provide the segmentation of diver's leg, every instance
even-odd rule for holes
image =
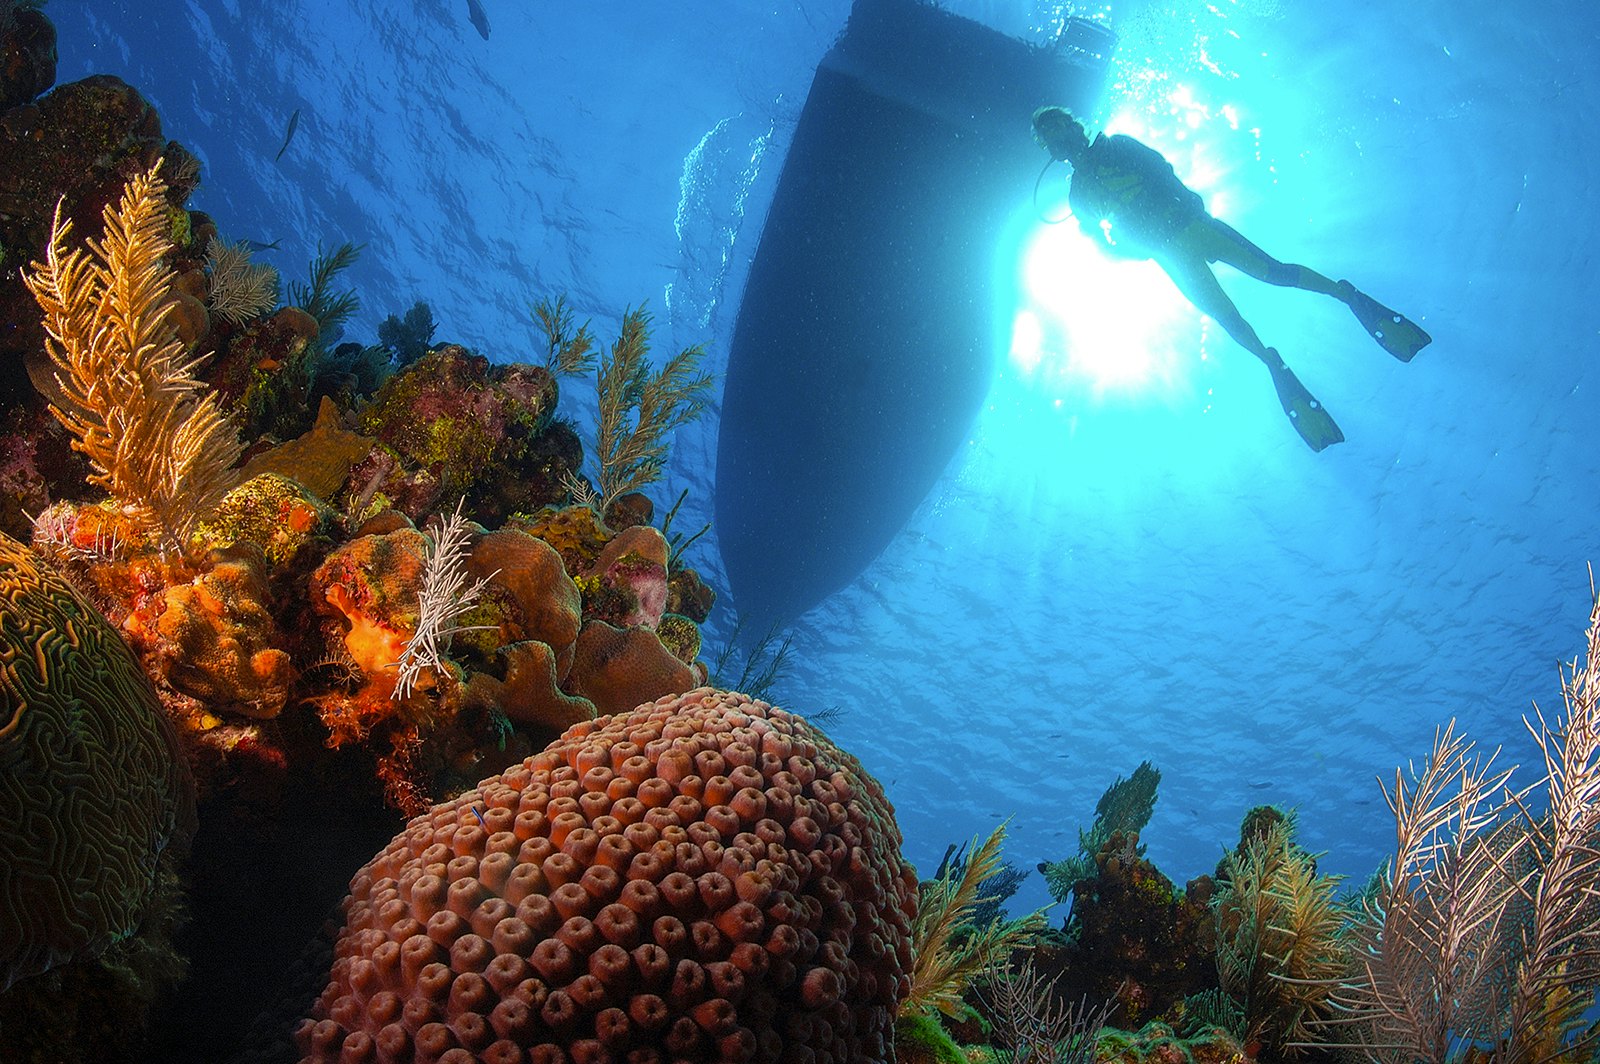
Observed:
[[[1294,288],[1344,299],[1339,284],[1307,266],[1282,262],[1267,253],[1230,226],[1216,218],[1209,218],[1207,256],[1210,261],[1223,261],[1249,275],[1270,284]]]
[[[1232,300],[1220,286],[1206,261],[1197,254],[1163,254],[1156,259],[1184,296],[1199,310],[1210,317],[1241,346],[1272,368],[1274,362],[1282,363],[1261,341],[1253,328],[1243,317]]]
[[[1183,235],[1189,245],[1202,253],[1208,261],[1223,261],[1252,276],[1271,284],[1332,296],[1347,305],[1370,335],[1397,359],[1408,361],[1432,341],[1430,335],[1419,326],[1358,290],[1348,280],[1335,282],[1320,273],[1302,265],[1284,263],[1274,258],[1225,223],[1208,216],[1188,228]]]
[[[1205,259],[1196,254],[1174,255],[1169,252],[1158,258],[1158,262],[1189,301],[1219,324],[1235,341],[1262,361],[1270,373],[1280,404],[1296,430],[1315,452],[1344,440],[1341,430],[1320,403],[1301,383],[1274,349],[1266,347],[1216,280]]]

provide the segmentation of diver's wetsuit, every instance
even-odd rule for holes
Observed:
[[[1172,238],[1193,222],[1207,216],[1202,199],[1178,179],[1172,166],[1162,155],[1130,136],[1098,134],[1074,168],[1068,200],[1082,230],[1109,252],[1122,258],[1157,258]]]
[[[1241,234],[1206,211],[1202,197],[1178,179],[1171,164],[1160,153],[1129,136],[1098,134],[1074,169],[1068,200],[1083,232],[1114,257],[1157,260],[1186,294],[1209,312],[1213,304],[1211,288],[1215,282],[1199,264],[1222,261],[1264,282],[1334,295],[1334,283],[1301,266],[1279,262]]]

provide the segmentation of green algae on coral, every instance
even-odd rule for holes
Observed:
[[[1107,1027],[1100,1030],[1093,1059],[1096,1064],[1251,1064],[1253,1058],[1239,1042],[1221,1028],[1210,1028],[1188,1039],[1183,1038],[1170,1026],[1161,1022],[1151,1022],[1135,1032]]]
[[[168,238],[177,249],[184,249],[189,247],[193,238],[190,215],[188,211],[182,208],[168,204],[167,208],[168,220]]]
[[[334,518],[333,511],[298,482],[274,473],[262,473],[245,482],[226,495],[213,517],[199,526],[198,533],[209,547],[229,547],[241,541],[256,544],[274,568],[290,563],[307,544],[320,537],[325,538]]]
[[[360,428],[393,454],[406,475],[433,481],[406,511],[418,519],[442,499],[465,497],[477,519],[495,524],[511,512],[535,509],[565,495],[560,475],[552,476],[551,464],[561,465],[564,445],[546,446],[558,395],[554,377],[542,367],[524,364],[492,365],[488,359],[453,343],[438,347],[385,382],[361,416]],[[580,460],[582,455],[572,455],[567,464]]]
[[[658,637],[675,656],[686,663],[692,664],[700,655],[702,640],[700,630],[693,620],[683,615],[669,613],[664,615],[657,629]]]
[[[910,1013],[897,1017],[894,1028],[894,1059],[897,1064],[967,1064],[967,1059],[960,1048],[935,1018],[918,1013]]]

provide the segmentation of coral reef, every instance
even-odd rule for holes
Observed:
[[[550,507],[541,509],[530,517],[513,519],[510,525],[546,542],[558,552],[568,573],[581,574],[590,570],[611,536],[611,530],[602,523],[597,513],[587,506],[573,505],[559,508]]]
[[[213,713],[235,713],[258,718],[274,718],[283,709],[296,675],[288,653],[283,648],[284,639],[270,612],[266,565],[260,551],[249,547],[214,554],[209,568],[185,583],[176,583],[166,589],[156,628],[162,638],[160,652],[165,662],[159,673],[180,692],[201,701]]]
[[[195,767],[212,865],[188,869],[206,922],[194,966],[209,979],[250,957],[280,955],[259,912],[320,910],[315,896],[298,896],[294,837],[338,837],[305,823],[314,816],[370,825],[387,803],[413,813],[520,759],[598,710],[623,712],[703,683],[699,630],[716,596],[676,556],[692,540],[651,526],[651,500],[625,493],[608,509],[544,509],[567,501],[583,456],[575,426],[556,417],[556,374],[585,369],[594,341],[562,301],[541,304],[552,341],[543,364],[497,365],[454,344],[436,348],[425,303],[382,326],[378,345],[336,344],[358,301],[337,282],[359,250],[346,244],[313,260],[309,281],[289,283],[279,308],[276,275],[185,202],[200,178],[197,159],[161,136],[159,117],[138,92],[114,78],[91,78],[34,100],[53,80],[53,29],[28,0],[0,1],[0,475],[0,527],[15,531],[58,571],[7,561],[0,582],[39,580],[78,590],[66,646],[6,621],[5,637],[31,641],[13,672],[36,660],[52,682],[85,668],[68,645],[105,657],[104,669],[143,688],[113,703],[161,732],[165,768]],[[171,873],[178,832],[149,809],[153,784],[125,778],[150,745],[136,735],[105,754],[83,743],[54,765],[35,752],[0,784],[49,794],[33,770],[69,774],[44,813],[13,812],[22,841],[54,847],[69,826],[80,845],[138,835],[147,849],[81,864],[107,879],[98,911],[43,946],[4,932],[0,971],[6,982],[26,972],[27,997],[0,993],[0,1055],[12,1060],[131,1059],[145,1051],[135,1018],[180,971],[169,939],[180,891]],[[673,421],[699,406],[689,351],[657,378],[625,358],[612,378],[614,458],[650,481],[659,472]],[[478,598],[463,597],[395,697],[405,646],[427,628],[424,527],[450,493],[466,496],[464,515],[502,528],[468,524],[459,561]],[[0,728],[0,760],[54,717],[30,689],[31,708]],[[145,925],[129,938],[137,892],[119,879],[133,862],[172,889],[145,889]],[[897,979],[880,979],[867,1044],[881,1044]],[[3,897],[34,858],[27,850],[7,851]],[[92,787],[79,784],[75,756],[107,759]],[[832,993],[826,975],[795,974],[818,1001]],[[643,315],[632,315],[630,358],[643,354]],[[93,893],[86,879],[61,890],[63,904]],[[813,964],[833,963],[836,944],[821,941]],[[826,752],[824,779],[848,760]],[[715,1044],[745,1044],[745,1035],[720,1032]],[[282,875],[251,864],[272,853]],[[21,682],[5,678],[8,711]],[[834,1031],[816,1020],[818,1045]]]
[[[559,685],[558,677],[562,674],[555,653],[547,644],[536,639],[505,644],[497,649],[498,669],[472,673],[468,676],[463,697],[463,708],[502,714],[506,719],[523,725],[534,735],[563,730],[570,725],[595,718],[595,704],[583,696],[567,694]]]
[[[1157,796],[1160,772],[1147,761],[1140,764],[1129,778],[1118,777],[1103,793],[1097,803],[1095,817],[1088,831],[1079,830],[1079,849],[1077,855],[1060,861],[1040,863],[1038,867],[1055,900],[1063,901],[1072,893],[1077,881],[1095,875],[1096,856],[1114,834],[1136,837],[1149,821]]]
[[[397,669],[417,637],[429,597],[425,565],[430,540],[397,514],[398,528],[361,536],[331,551],[311,579],[311,606],[325,619],[326,640],[359,680],[357,689],[313,694],[333,746],[368,740],[380,726],[412,726],[424,729],[406,742],[436,745],[427,738],[461,720],[486,724],[495,714],[517,725],[534,743],[544,743],[571,724],[690,690],[705,680],[702,668],[674,653],[649,626],[619,627],[589,615],[597,597],[585,601],[554,547],[517,528],[463,531],[460,582],[482,586],[469,608],[450,619],[451,637],[415,676],[417,691],[395,682],[413,673]],[[629,542],[663,543],[657,530],[640,527],[614,553],[607,602],[625,602],[629,614],[640,611],[640,587],[647,603],[661,604],[666,596],[660,566],[638,562]],[[685,653],[698,646],[698,629],[684,617],[669,626],[676,646]],[[404,793],[427,796],[434,788],[414,777]],[[600,589],[602,576],[578,578]],[[395,763],[380,770],[402,777]]]
[[[93,471],[84,457],[72,448],[70,435],[42,404],[14,407],[0,418],[0,530],[22,542],[32,538],[32,519],[57,500],[84,500],[99,496],[86,483]]]
[[[496,365],[458,345],[446,344],[430,352],[386,382],[360,417],[360,428],[399,458],[412,476],[424,478],[413,491],[395,499],[413,520],[436,508],[441,499],[465,498],[467,507],[477,519],[495,524],[516,511],[533,511],[564,496],[559,470],[553,480],[541,464],[547,458],[538,443],[551,421],[557,400],[556,380],[544,367],[518,363]]]
[[[1095,875],[1077,882],[1062,944],[1041,944],[1037,954],[1041,968],[1058,980],[1068,997],[1116,1001],[1111,1020],[1125,1025],[1141,1023],[1168,1013],[1186,997],[1216,986],[1214,920],[1209,908],[1214,888],[1209,876],[1197,878],[1181,892],[1142,854],[1137,836],[1114,832],[1095,856]]]
[[[579,585],[585,592],[585,616],[624,628],[642,626],[654,629],[659,625],[666,606],[668,549],[665,537],[650,525],[632,525],[619,532],[605,544],[591,569],[584,574]]]
[[[727,1060],[825,1057],[838,1060],[885,1059],[895,1010],[909,991],[910,930],[915,908],[915,876],[899,854],[899,833],[880,787],[859,765],[801,719],[738,695],[700,689],[678,698],[572,728],[542,753],[415,821],[354,878],[328,986],[296,1034],[306,1060],[440,1059],[456,1048],[485,1060]]]
[[[0,770],[0,925],[0,989],[77,957],[95,953],[133,932],[144,918],[155,891],[158,859],[169,846],[181,849],[193,827],[192,790],[174,734],[144,673],[119,637],[91,605],[25,547],[6,536],[0,539]]]
[[[228,410],[239,420],[241,431],[248,439],[287,439],[303,434],[311,426],[311,362],[319,335],[319,325],[311,315],[292,305],[251,319],[240,327],[221,320],[203,336],[217,349],[204,374]]]
[[[49,89],[55,80],[57,57],[55,27],[32,3],[20,3],[16,0],[0,0],[0,112],[31,101]]]
[[[602,715],[623,712],[634,706],[689,689],[704,679],[695,669],[678,659],[652,630],[642,627],[621,629],[598,619],[585,622],[574,646],[575,655],[568,682],[571,691],[590,700]]]
[[[135,932],[117,940],[93,956],[79,956],[44,973],[25,979],[0,995],[0,1060],[15,1064],[138,1064],[149,1060],[160,1019],[157,1005],[187,975],[187,963],[175,944],[186,913],[181,901],[183,888],[172,868],[179,862],[164,856],[158,866],[150,901]]]
[[[260,550],[266,563],[274,569],[291,567],[303,552],[332,541],[334,514],[318,497],[298,482],[274,473],[258,473],[246,479],[223,498],[213,515],[196,530],[201,538],[211,549],[226,549],[242,543],[251,544]]]
[[[246,481],[263,473],[272,473],[297,482],[321,500],[332,500],[344,485],[353,467],[370,453],[376,441],[352,430],[345,425],[338,406],[326,396],[321,399],[313,428],[302,435],[251,455],[241,474]]]
[[[329,741],[336,745],[362,738],[376,725],[400,713],[414,719],[445,720],[467,707],[495,710],[536,731],[543,742],[577,720],[595,716],[593,703],[559,690],[573,665],[580,624],[580,597],[553,548],[513,528],[472,534],[470,546],[463,541],[462,578],[482,583],[480,597],[465,616],[447,660],[442,654],[423,677],[420,695],[397,689],[398,669],[422,622],[429,539],[407,524],[393,531],[359,537],[331,552],[311,580],[313,607],[338,625],[329,635],[363,680],[360,690],[349,696],[322,699],[324,720],[333,731]],[[692,677],[672,694],[693,687]]]
[[[665,609],[667,613],[684,616],[697,623],[705,623],[716,600],[715,592],[706,584],[697,571],[691,568],[681,568],[671,571],[668,580],[668,595]]]
[[[702,647],[702,637],[699,628],[690,618],[680,615],[668,613],[663,616],[656,630],[659,639],[679,660],[691,666],[698,660]]]
[[[967,1064],[967,1058],[958,1045],[935,1018],[919,1013],[911,1013],[898,1018],[895,1023],[894,1058],[895,1064]]]
[[[432,348],[436,326],[429,304],[419,300],[402,317],[388,316],[378,327],[379,344],[388,351],[390,363],[402,369],[412,364],[428,353]]]
[[[441,521],[424,547],[424,564],[418,596],[417,617],[410,636],[392,667],[398,670],[392,698],[404,700],[423,678],[433,682],[449,670],[446,655],[456,634],[479,626],[462,626],[457,621],[470,609],[494,574],[471,579],[464,564],[471,532],[459,506],[455,512]]]
[[[1255,1058],[1239,1041],[1224,1031],[1212,1028],[1185,1039],[1165,1023],[1153,1022],[1135,1032],[1124,1031],[1108,1028],[1101,1031],[1097,1041],[1094,1057],[1096,1064],[1252,1064]]]
[[[487,580],[482,606],[473,619],[480,624],[491,622],[496,628],[487,635],[467,633],[462,637],[465,648],[483,654],[493,647],[533,640],[549,646],[558,675],[564,679],[572,664],[576,639],[581,625],[582,597],[554,549],[544,542],[514,528],[505,528],[478,535],[465,562],[472,577]]]
[[[334,734],[329,743],[335,745],[362,737],[372,724],[392,716],[396,708],[391,703],[398,674],[394,668],[415,628],[427,543],[423,534],[408,524],[388,533],[363,535],[332,551],[312,576],[309,591],[312,609],[341,625],[336,636],[348,661],[358,670],[364,684],[357,698],[368,710],[361,725],[344,734],[323,714]]]
[[[164,590],[172,580],[173,565],[144,541],[142,525],[112,500],[93,504],[57,503],[40,512],[30,526],[31,546],[80,589],[109,620],[119,627],[138,653],[141,641],[148,638]]]

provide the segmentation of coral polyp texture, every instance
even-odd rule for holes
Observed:
[[[893,1015],[908,991],[917,879],[899,852],[901,838],[883,791],[856,760],[803,719],[735,693],[703,689],[574,726],[538,755],[421,816],[354,877],[328,985],[295,1034],[305,1061],[573,1062],[698,1060],[855,1061],[888,1059]]]
[[[69,585],[20,543],[0,534],[0,992],[17,980],[100,950],[136,930],[157,887],[157,860],[166,846],[193,829],[192,795],[173,731],[150,682],[115,630]]]

